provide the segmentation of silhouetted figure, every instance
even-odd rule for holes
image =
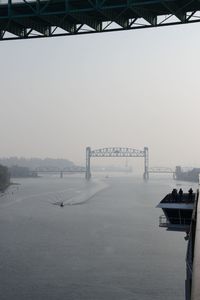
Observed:
[[[176,201],[177,197],[178,193],[177,195],[177,189],[173,189],[172,192],[172,202]]]
[[[193,191],[191,187],[188,191],[189,194],[193,194]]]
[[[180,188],[179,193],[179,198],[182,202],[183,196],[183,192],[182,188]]]
[[[191,187],[188,191],[188,195],[189,193],[188,197],[189,201],[192,201],[193,195],[193,191]]]
[[[64,207],[64,203],[62,201],[60,204],[60,207]]]

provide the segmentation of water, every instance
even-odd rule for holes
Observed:
[[[90,182],[86,182],[83,177],[67,176],[62,179],[54,177],[46,177],[35,179],[14,180],[21,185],[13,185],[0,200],[0,276],[0,300],[7,300],[57,300],[139,300],[174,300],[184,299],[185,263],[186,244],[183,233],[168,232],[158,227],[158,219],[161,211],[154,206],[177,184],[168,178],[159,179],[155,177],[145,183],[141,178],[125,177],[96,178]],[[182,183],[183,190],[188,190],[188,183]],[[61,201],[65,202],[63,209],[58,205]]]

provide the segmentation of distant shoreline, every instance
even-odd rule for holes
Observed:
[[[17,186],[22,184],[15,182],[11,182],[9,183],[5,186],[0,188],[0,193],[3,193],[1,194],[5,193],[6,190],[11,186]]]

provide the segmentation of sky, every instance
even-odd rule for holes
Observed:
[[[200,166],[200,140],[199,136],[200,100],[199,56],[200,50],[200,23],[168,27],[78,36],[29,40],[0,42],[0,74],[1,90],[0,105],[1,109],[0,126],[0,136],[1,142],[0,157],[7,157],[12,156],[66,158],[71,160],[78,164],[84,164],[85,158],[85,147],[90,145],[92,149],[117,146],[141,149],[145,146],[149,147],[150,159],[150,166]]]

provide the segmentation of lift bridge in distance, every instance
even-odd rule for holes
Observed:
[[[88,146],[86,149],[86,163],[85,167],[62,168],[50,169],[42,167],[37,168],[32,171],[35,177],[43,175],[57,175],[61,178],[63,178],[65,174],[85,174],[85,177],[88,181],[91,177],[91,158],[118,157],[120,158],[125,157],[125,158],[132,157],[144,158],[144,167],[143,178],[148,181],[150,174],[173,174],[173,178],[175,179],[175,172],[172,168],[166,167],[149,167],[149,148],[145,146],[143,150],[139,150],[131,148],[119,147],[114,147],[97,149],[93,150]]]
[[[137,150],[132,148],[112,147],[108,148],[104,148],[92,150],[91,147],[87,147],[86,150],[86,169],[85,176],[88,181],[91,177],[91,158],[97,157],[95,158],[114,157],[120,157],[118,158],[125,157],[140,157],[144,158],[144,170],[143,177],[146,181],[149,177],[148,169],[149,163],[149,154],[148,147],[144,147],[144,149],[142,150]]]
[[[120,158],[124,157],[143,158],[144,160],[144,167],[143,178],[148,181],[150,173],[151,174],[173,174],[173,178],[175,178],[175,172],[176,171],[171,168],[167,167],[149,167],[149,151],[148,147],[144,147],[144,149],[140,150],[132,148],[118,147],[103,148],[99,149],[92,150],[91,147],[87,147],[86,150],[86,162],[85,173],[85,177],[88,181],[91,177],[91,158],[119,157]]]
[[[199,22],[200,20],[200,1],[196,0],[0,0],[0,40],[26,39],[37,38],[75,35],[128,30],[140,29]]]

